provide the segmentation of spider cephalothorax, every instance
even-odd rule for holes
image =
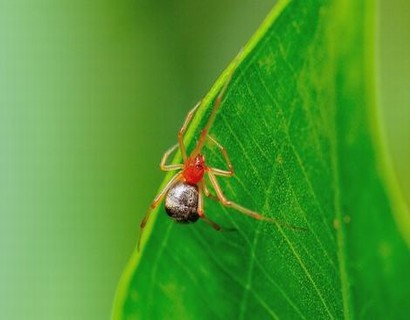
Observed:
[[[199,154],[192,158],[188,158],[184,165],[183,172],[183,176],[185,180],[188,184],[192,184],[194,185],[201,181],[203,178],[206,169],[205,162],[205,158],[203,155]]]

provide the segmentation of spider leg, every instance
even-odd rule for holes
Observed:
[[[193,117],[193,116],[200,105],[202,100],[200,100],[194,107],[194,108],[189,111],[180,130],[178,134],[178,141],[184,163],[187,159],[186,148],[183,139],[188,126],[191,121]]]
[[[257,220],[266,221],[281,226],[296,230],[307,230],[306,228],[294,226],[286,223],[277,219],[272,218],[264,216],[256,212],[242,206],[236,203],[226,199],[216,178],[214,173],[211,168],[208,172],[208,175],[212,185],[217,195],[219,201],[225,206],[230,207],[236,210],[241,213],[251,217]]]
[[[201,188],[199,189],[198,202],[198,214],[201,219],[213,228],[218,231],[220,231],[222,230],[221,226],[216,223],[205,216],[204,211],[203,195],[202,192]]]
[[[202,148],[205,143],[206,138],[210,128],[216,116],[216,114],[221,104],[223,98],[227,90],[229,84],[237,68],[240,59],[242,55],[243,50],[242,48],[235,58],[233,62],[233,66],[221,90],[216,98],[209,118],[204,128],[201,132],[200,137],[196,146],[192,154],[194,156],[200,153]]]
[[[169,171],[178,170],[183,168],[183,165],[181,164],[166,164],[167,160],[172,152],[178,148],[179,144],[175,144],[175,145],[168,149],[164,154],[161,161],[160,166],[161,170],[164,171]]]
[[[206,197],[207,197],[219,202],[219,201],[218,197],[210,193],[210,192],[205,183],[206,182],[201,182],[199,186],[200,188],[201,206],[199,206],[201,212],[203,213],[203,203],[201,191],[202,190]],[[230,228],[222,227],[212,221],[211,221],[207,218],[208,221],[205,220],[205,223],[206,222],[216,229],[216,230],[224,232],[234,231],[238,231],[237,230],[236,228]],[[214,225],[215,225],[220,228],[219,229],[215,228]],[[201,218],[201,214],[197,213],[200,215]]]
[[[182,173],[180,172],[176,174],[171,178],[171,179],[166,185],[154,199],[149,208],[146,214],[142,220],[140,224],[140,232],[137,248],[139,252],[142,237],[144,229],[149,219],[152,212],[161,202],[168,191],[176,181],[182,177]]]
[[[215,201],[218,201],[219,203],[219,198],[213,194],[212,195],[205,183],[203,182],[201,185],[203,191],[206,197],[207,197]]]
[[[227,152],[225,148],[217,141],[209,135],[207,135],[208,139],[216,145],[220,150],[225,160],[228,170],[224,170],[215,168],[211,168],[212,172],[216,175],[222,176],[231,177],[234,175],[234,170],[231,162]]]

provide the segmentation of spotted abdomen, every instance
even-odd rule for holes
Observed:
[[[195,185],[191,185],[185,182],[181,181],[177,182],[171,187],[166,196],[165,203],[165,209],[168,215],[174,220],[179,223],[190,223],[195,222],[199,219],[198,210],[198,187]]]

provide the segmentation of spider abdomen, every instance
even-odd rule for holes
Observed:
[[[192,185],[187,183],[183,181],[179,181],[174,184],[169,190],[166,196],[165,203],[165,209],[168,215],[174,220],[179,223],[190,223],[195,222],[199,219],[198,210],[198,197],[199,197],[197,185]]]

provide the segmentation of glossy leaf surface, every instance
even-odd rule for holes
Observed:
[[[284,319],[401,318],[410,313],[409,306],[410,287],[404,279],[410,267],[408,212],[394,190],[378,139],[373,83],[373,1],[309,1],[280,1],[245,48],[211,130],[210,134],[228,149],[236,173],[233,178],[218,178],[227,197],[265,215],[293,225],[305,227],[309,231],[297,231],[284,227],[254,220],[209,199],[205,202],[205,213],[223,226],[236,228],[236,232],[216,232],[202,221],[192,225],[177,225],[168,219],[162,206],[155,211],[144,235],[141,252],[135,252],[120,284],[114,310],[114,319]],[[212,108],[213,101],[233,67],[233,63],[206,96],[186,136],[187,150],[192,150]],[[224,168],[223,159],[216,147],[208,144],[204,150],[209,165]]]

